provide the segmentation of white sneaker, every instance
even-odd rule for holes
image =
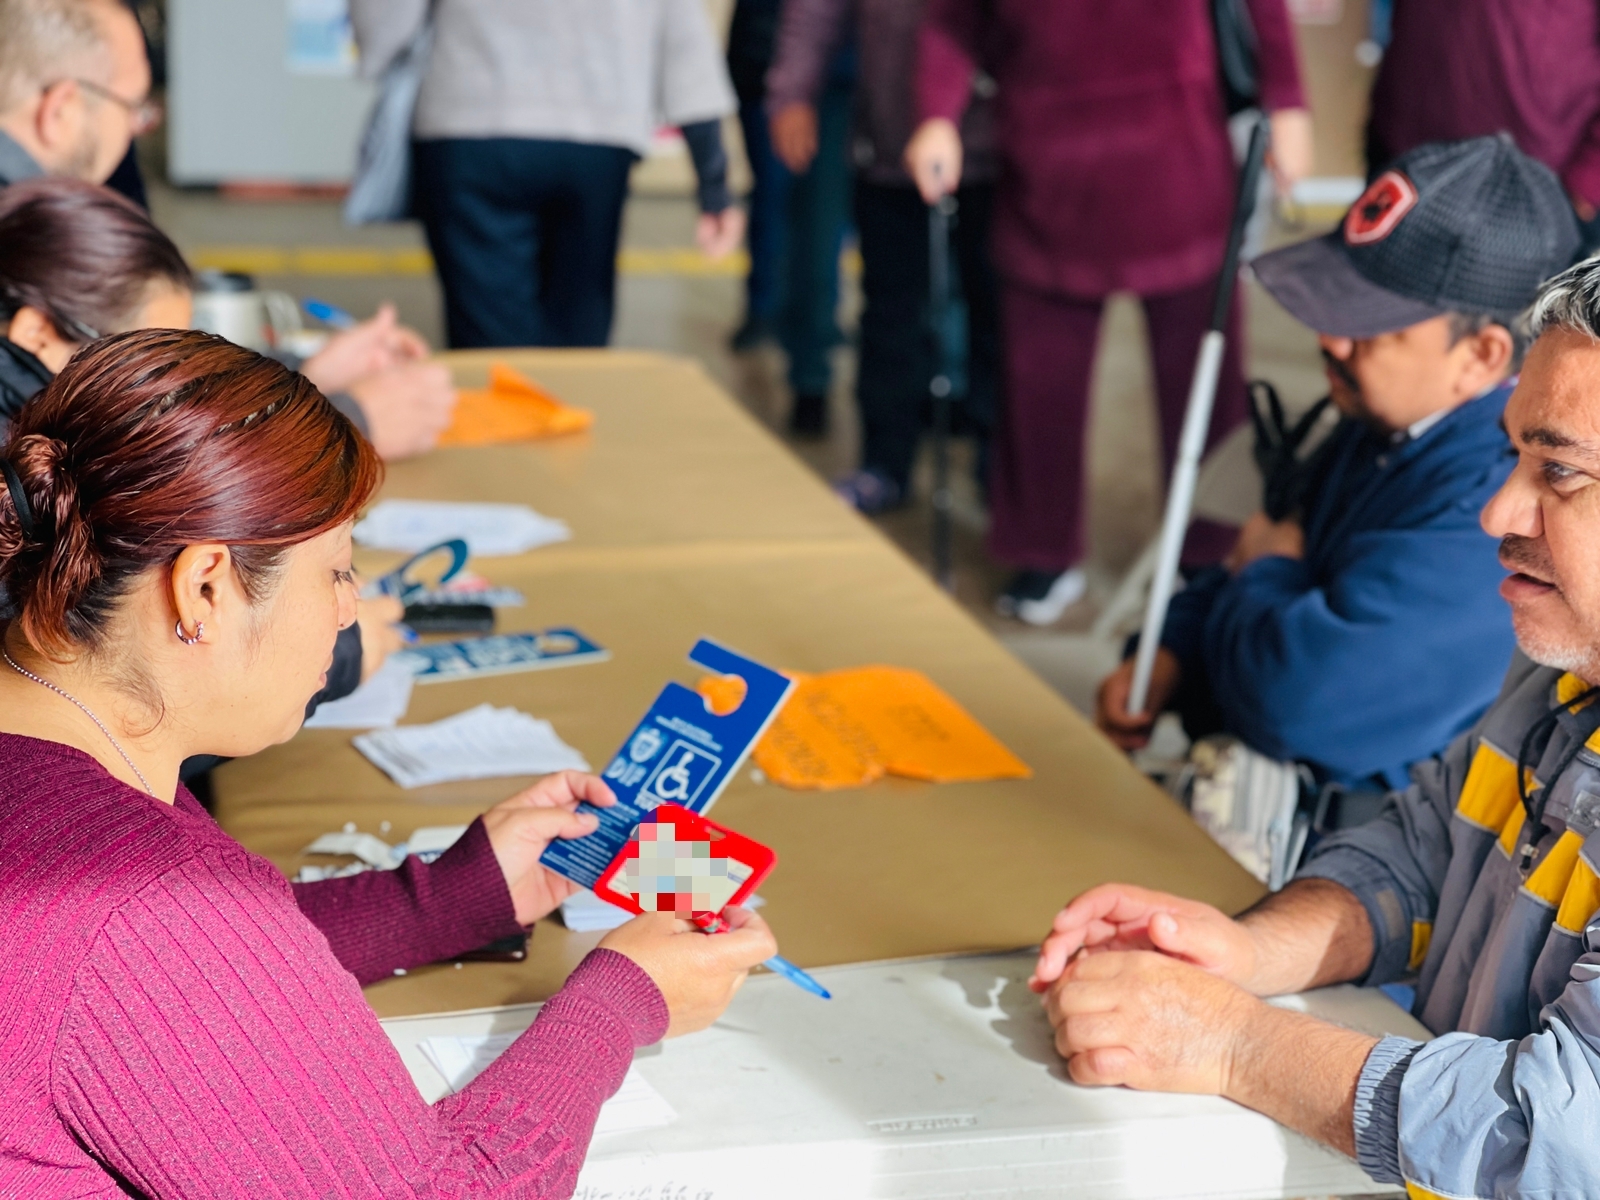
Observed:
[[[1083,598],[1087,589],[1087,578],[1082,568],[1074,567],[1051,577],[1042,572],[1022,572],[1009,590],[997,600],[996,607],[1003,615],[1012,616],[1034,626],[1043,627],[1055,624],[1067,610]]]

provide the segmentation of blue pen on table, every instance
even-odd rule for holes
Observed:
[[[781,956],[774,956],[762,963],[768,970],[787,979],[804,990],[826,1000],[831,998],[831,993],[811,975]]]
[[[788,980],[806,991],[823,999],[831,999],[831,993],[807,972],[780,956],[774,956],[761,963],[770,971]],[[718,914],[696,914],[691,921],[703,932],[710,934],[728,932],[732,926]]]
[[[303,307],[315,319],[335,329],[344,330],[355,327],[359,322],[352,314],[332,304],[312,298],[306,298],[303,302]]]

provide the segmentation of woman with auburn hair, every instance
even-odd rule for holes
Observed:
[[[41,391],[83,345],[107,334],[145,328],[186,328],[192,323],[194,279],[180,250],[135,204],[109,190],[74,178],[35,178],[0,190],[0,436],[30,398]],[[387,655],[401,648],[401,603],[391,597],[376,597],[361,601],[358,622],[340,640],[328,686],[318,693],[316,704],[343,697],[378,670]],[[338,365],[366,359],[367,332],[338,335],[345,341],[325,351]],[[333,405],[353,420],[361,418],[360,406],[352,397],[334,395]],[[314,383],[327,384],[314,359],[305,367]],[[185,774],[186,779],[209,764],[198,759]],[[4,594],[0,590],[0,616],[4,611]]]
[[[194,754],[246,755],[291,737],[328,668],[337,632],[354,618],[349,529],[380,478],[375,452],[313,386],[277,363],[204,333],[152,329],[91,343],[20,414],[0,455],[0,578],[19,609],[0,641],[0,1022],[0,1195],[57,1196],[568,1196],[604,1099],[617,1089],[637,1047],[709,1024],[725,1006],[747,970],[775,952],[764,924],[742,912],[733,933],[709,938],[661,913],[638,918],[605,937],[502,1059],[459,1094],[426,1106],[359,990],[359,984],[470,949],[533,923],[572,889],[537,863],[551,838],[583,836],[596,825],[576,805],[614,802],[602,780],[568,771],[493,807],[436,863],[297,886],[221,832],[178,781],[179,763]]]

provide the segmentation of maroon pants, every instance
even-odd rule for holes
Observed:
[[[1001,294],[1004,388],[992,459],[989,549],[994,558],[1015,566],[1054,571],[1078,565],[1086,555],[1086,441],[1090,380],[1104,301],[1045,293],[1006,283]],[[1164,479],[1170,476],[1200,340],[1209,323],[1215,285],[1210,281],[1179,293],[1141,297],[1150,336],[1158,398]],[[1213,445],[1247,418],[1247,398],[1242,363],[1240,303],[1236,292],[1207,446]],[[1198,521],[1185,546],[1184,562],[1214,562],[1223,558],[1233,544],[1231,529]]]

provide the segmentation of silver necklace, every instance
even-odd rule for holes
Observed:
[[[146,792],[154,798],[155,794],[141,771],[103,722],[83,703],[60,687],[30,672],[18,664],[11,656],[8,649],[0,648],[6,663],[17,673],[59,695],[77,707],[94,722],[137,777]]]

